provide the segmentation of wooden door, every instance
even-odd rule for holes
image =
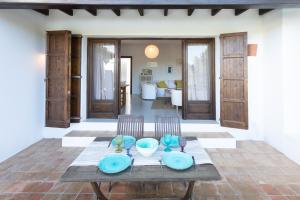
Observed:
[[[183,73],[183,119],[215,119],[215,80],[214,76],[215,72],[214,51],[214,39],[196,39],[192,40],[185,40],[183,43],[183,56],[184,60]]]
[[[247,33],[234,33],[230,34],[224,34],[220,36],[221,42],[221,108],[221,125],[227,127],[247,129],[248,127],[248,106],[247,65]]]
[[[72,35],[71,56],[71,122],[74,123],[79,123],[80,121],[80,117],[81,113],[80,111],[81,105],[80,107],[81,93],[81,77],[82,79],[81,72],[81,56],[82,36],[80,35]]]
[[[116,118],[119,112],[119,59],[119,40],[113,40],[101,39],[90,38],[88,41],[88,118]]]
[[[47,45],[46,68],[46,127],[56,127],[65,128],[70,126],[70,91],[71,79],[70,75],[71,73],[70,69],[71,58],[70,60],[71,36],[71,32],[67,31],[48,31],[47,34]]]

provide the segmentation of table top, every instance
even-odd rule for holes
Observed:
[[[112,182],[116,181],[137,182],[152,181],[156,182],[173,181],[211,181],[220,180],[221,177],[215,166],[211,164],[202,164],[200,165],[194,165],[189,169],[182,171],[178,171],[171,169],[164,165],[162,166],[153,165],[143,166],[134,166],[120,173],[112,175],[106,174],[100,171],[97,166],[70,166],[66,171],[61,178],[61,182]],[[107,137],[101,138],[96,138],[95,141],[109,141],[113,138]]]

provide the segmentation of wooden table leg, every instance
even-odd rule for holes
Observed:
[[[97,200],[107,200],[107,199],[101,191],[100,188],[100,184],[99,184],[95,182],[91,182],[91,185],[97,197]]]
[[[192,195],[194,187],[195,181],[190,181],[188,185],[188,188],[186,193],[182,200],[190,200],[192,197]]]

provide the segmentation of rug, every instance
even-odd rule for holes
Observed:
[[[169,98],[157,98],[157,99],[153,101],[151,109],[174,109],[174,108],[171,103],[171,99]]]

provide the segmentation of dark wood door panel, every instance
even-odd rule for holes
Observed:
[[[223,106],[224,104],[224,109],[229,112],[224,113],[224,118],[228,121],[245,121],[245,115],[243,113],[245,112],[244,107],[244,102],[240,102],[224,101]]]
[[[232,34],[224,34],[220,36],[221,42],[221,125],[223,126],[235,128],[248,129],[248,97],[247,62],[247,33],[234,33]]]
[[[195,102],[189,102],[188,107],[188,112],[191,113],[211,113],[211,103]]]
[[[71,78],[70,73],[71,33],[68,31],[48,31],[47,34],[47,46],[46,69],[46,110],[45,123],[47,127],[56,127],[65,128],[70,126],[70,94]]]
[[[81,76],[81,57],[73,57],[72,55],[71,62],[72,63],[71,72],[72,76]]]
[[[228,35],[224,41],[223,46],[223,57],[228,57],[226,56],[233,57],[243,57],[244,55],[244,36],[239,34],[231,34],[233,35]]]
[[[47,77],[50,78],[63,78],[66,76],[68,76],[69,69],[69,65],[67,63],[69,58],[65,58],[67,57],[63,54],[59,54],[61,55],[55,54],[57,55],[46,55],[48,56],[47,65]]]
[[[65,40],[66,39],[64,33],[61,31],[54,31],[52,32],[47,32],[51,34],[48,35],[48,48],[47,53],[50,54],[52,53],[57,54],[65,54],[68,47],[67,48],[69,41]]]
[[[226,57],[228,58],[224,58],[223,63],[223,74],[222,78],[227,79],[244,79],[246,73],[244,70],[244,58],[236,58]]]
[[[80,35],[72,35],[71,58],[71,78],[72,76],[71,83],[71,122],[76,123],[80,122],[81,116],[81,105],[80,107],[81,101],[81,58],[82,40],[82,36]]]
[[[245,93],[244,90],[245,89],[244,84],[244,80],[224,80],[223,83],[223,98],[226,99],[234,99],[243,100],[245,98],[244,93]]]
[[[48,100],[46,103],[47,110],[46,115],[46,126],[49,127],[54,127],[65,128],[69,127],[69,123],[70,117],[68,114],[68,106],[66,105],[64,100]]]
[[[68,93],[68,88],[66,87],[62,87],[62,86],[67,84],[67,81],[64,79],[60,78],[55,78],[51,79],[49,78],[47,82],[48,86],[47,92],[46,96],[47,94],[48,99],[59,99],[64,100],[66,93]]]
[[[94,103],[92,108],[94,112],[98,113],[97,112],[111,113],[115,110],[113,110],[114,102],[112,101],[110,102],[101,102],[97,103],[97,102]]]

